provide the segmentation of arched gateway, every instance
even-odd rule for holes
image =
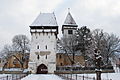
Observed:
[[[46,65],[42,64],[37,67],[37,72],[35,73],[40,74],[47,74],[48,73],[48,69]]]

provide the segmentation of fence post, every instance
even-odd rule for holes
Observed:
[[[13,80],[13,75],[12,73],[11,78]]]
[[[16,75],[16,80],[17,80],[17,73]]]
[[[7,74],[6,80],[8,80],[8,76]]]
[[[77,73],[76,75],[76,80],[77,80]]]
[[[67,80],[68,78],[68,74],[66,74],[67,76]]]
[[[93,77],[93,80],[95,80],[95,77]]]
[[[71,80],[72,80],[72,73],[71,75]]]
[[[84,80],[84,74],[83,76],[83,80]]]

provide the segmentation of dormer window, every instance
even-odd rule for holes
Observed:
[[[73,30],[68,30],[68,34],[73,34]]]

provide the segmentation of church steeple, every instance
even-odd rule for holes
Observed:
[[[67,37],[75,33],[75,29],[76,30],[78,26],[75,21],[70,12],[69,10],[68,13],[63,25],[62,24],[62,29],[63,37],[67,36],[65,37]]]
[[[67,16],[64,22],[64,25],[76,25],[76,23],[72,16],[70,12],[68,12]]]

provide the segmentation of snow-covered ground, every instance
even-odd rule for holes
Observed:
[[[120,73],[102,73],[101,76],[101,80],[120,80]],[[96,74],[95,73],[93,74],[74,74],[72,75],[72,79],[76,80],[76,76],[77,76],[77,80],[83,80],[83,76],[84,76],[84,80],[94,80],[95,77],[96,79]],[[67,75],[64,75],[65,77],[68,76],[66,77],[71,78],[71,74]]]
[[[120,80],[120,73],[102,73],[101,75],[101,79],[104,80],[111,80],[109,79],[116,80]],[[94,76],[96,79],[96,74],[78,74],[78,75],[83,76],[84,75],[84,76],[93,78]],[[86,80],[87,80],[87,79],[86,78]]]
[[[25,74],[0,74],[0,80],[18,80],[23,77],[27,75]]]
[[[0,79],[2,77],[11,76],[11,74],[0,74]]]
[[[30,75],[29,75],[26,77],[20,80],[63,80],[63,79],[56,75],[52,74],[32,74]]]
[[[56,75],[52,74],[33,74],[29,75],[22,79],[20,80],[65,80],[60,77]],[[120,80],[120,73],[102,73],[101,77],[102,79],[103,80],[111,80],[109,79],[114,80]],[[77,73],[78,78],[77,79],[80,80],[82,80],[82,76],[81,78],[79,77],[84,75],[86,77],[90,77],[91,78],[96,77],[96,74],[78,74]],[[13,76],[10,74],[0,74],[0,78],[5,77],[8,75],[9,76]],[[76,79],[76,73],[75,75],[72,75],[72,78]],[[83,80],[93,80],[91,79],[86,79],[86,78]],[[7,78],[4,78],[4,80],[7,80]],[[9,80],[12,80],[10,77]],[[70,77],[70,76],[71,75],[67,76]]]
[[[29,75],[26,77],[20,80],[65,80],[60,77],[56,75],[52,74],[33,74]],[[120,73],[102,73],[101,78],[102,76],[102,80],[111,80],[109,79],[114,80],[119,80],[120,78]],[[80,78],[76,78],[81,80],[82,78],[79,77],[84,75],[86,77],[90,77],[91,78],[96,77],[96,74],[77,74],[78,77]],[[75,77],[76,75],[73,75],[73,78],[76,79]],[[86,80],[93,80],[91,79],[83,79]],[[70,76],[70,75],[69,74],[69,76]]]
[[[13,75],[9,74],[0,74],[0,80],[12,80],[12,77],[11,76]]]

